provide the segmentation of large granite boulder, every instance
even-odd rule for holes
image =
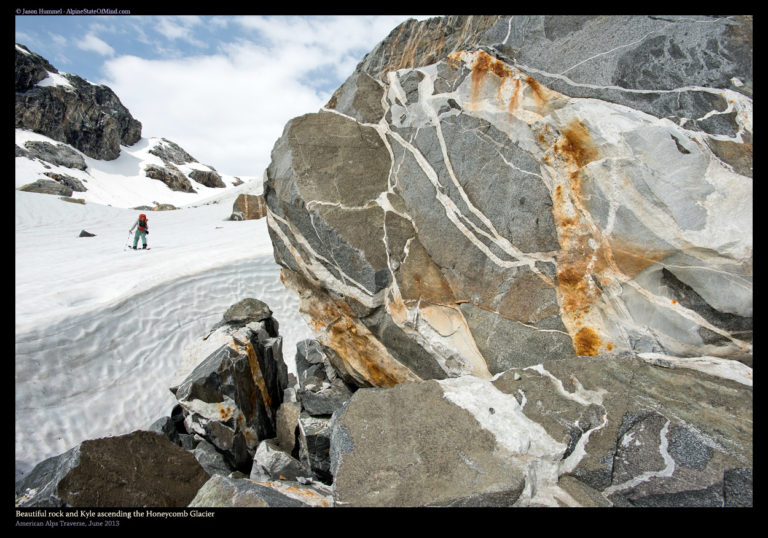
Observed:
[[[85,441],[65,453],[42,461],[16,485],[17,506],[52,507],[186,507],[210,477],[192,454],[177,446],[160,433],[139,430],[129,434]]]
[[[684,357],[713,356],[752,362],[752,17],[496,16],[492,17],[448,17],[403,23],[367,55],[323,110],[290,120],[274,147],[264,186],[268,226],[285,285],[295,291],[319,342],[334,352],[357,386],[389,387],[402,382],[472,375],[482,378],[547,361],[624,352],[652,352]]]
[[[76,75],[61,73],[46,60],[18,43],[16,47],[16,76],[15,127],[33,131],[69,145],[95,159],[112,160],[120,156],[120,145],[131,146],[141,138],[141,123],[134,118],[111,89],[102,85],[95,85]]]
[[[392,388],[362,388],[332,418],[330,450],[336,505],[362,506],[752,506],[752,394],[751,369],[739,362],[722,359],[683,359],[628,355],[623,356],[572,358],[509,371],[492,381],[473,376],[402,384]]]

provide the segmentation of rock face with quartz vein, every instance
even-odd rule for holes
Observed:
[[[391,386],[408,380],[491,375],[548,361],[626,351],[732,358],[751,364],[752,296],[752,20],[748,17],[448,17],[403,23],[367,55],[322,111],[291,120],[274,148],[264,188],[269,229],[285,284],[299,294],[301,306],[323,344],[334,351],[360,386]]]
[[[715,507],[752,505],[752,401],[751,370],[740,362],[710,358],[709,367],[730,363],[734,374],[730,380],[712,374],[713,369],[692,370],[685,359],[661,365],[652,359],[628,354],[618,356],[576,357],[508,371],[492,381],[469,376],[404,384],[388,389],[361,389],[332,417],[330,450],[335,504],[357,506],[598,506]]]

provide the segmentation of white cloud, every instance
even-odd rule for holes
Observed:
[[[208,46],[205,42],[195,37],[194,32],[194,28],[203,22],[198,16],[166,16],[158,18],[158,22],[154,29],[168,40],[181,40],[197,47],[204,48]]]
[[[101,39],[93,34],[89,33],[84,38],[77,42],[77,46],[82,50],[95,52],[103,56],[112,56],[116,53],[111,46]]]
[[[319,110],[367,52],[405,18],[384,16],[362,17],[320,17],[309,20],[303,17],[238,17],[230,19],[226,29],[234,32],[236,25],[254,32],[237,32],[242,37],[218,44],[216,54],[179,57],[175,55],[153,60],[121,55],[104,63],[106,78],[102,82],[112,88],[135,117],[143,123],[143,137],[159,136],[173,140],[199,160],[218,169],[221,173],[260,177],[270,161],[270,152],[288,121],[294,117]],[[163,18],[154,28],[169,39],[190,40],[201,21],[192,18]],[[324,79],[327,87],[318,90],[318,83]]]
[[[56,44],[58,47],[63,48],[63,47],[67,46],[68,42],[67,38],[61,35],[57,34],[49,33],[49,36],[52,42]]]
[[[106,63],[107,85],[113,89],[135,117],[143,123],[143,137],[160,136],[174,140],[199,160],[216,168],[222,173],[260,177],[268,164],[271,148],[280,135],[286,122],[293,117],[318,110],[325,102],[310,88],[301,85],[280,62],[280,57],[270,56],[269,51],[251,49],[234,56],[216,55],[173,60],[146,60],[130,56],[117,58]]]

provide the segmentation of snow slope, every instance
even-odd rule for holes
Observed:
[[[283,287],[264,220],[228,221],[237,193],[261,191],[260,181],[251,181],[234,189],[211,189],[194,196],[179,197],[159,182],[135,176],[135,147],[110,164],[86,159],[89,167],[88,193],[74,193],[90,202],[83,205],[44,194],[15,191],[15,301],[16,459],[17,477],[43,459],[61,453],[86,439],[117,435],[149,426],[154,420],[170,413],[174,400],[168,388],[210,352],[202,339],[230,305],[246,297],[258,297],[271,307],[283,338],[284,359],[293,373],[296,342],[312,335],[297,309],[297,299]],[[129,231],[139,212],[128,207],[153,201],[176,204],[179,210],[149,212],[149,251],[127,249]],[[16,186],[30,182],[22,176],[36,163],[17,157]],[[96,237],[78,237],[82,229]]]

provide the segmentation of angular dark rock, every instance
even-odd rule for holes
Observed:
[[[69,176],[65,174],[59,174],[50,172],[46,172],[43,174],[73,190],[73,192],[85,192],[88,190],[79,179]]]
[[[244,325],[249,322],[255,322],[264,321],[272,317],[272,312],[268,305],[258,299],[252,298],[246,298],[233,305],[228,308],[223,317],[224,322]]]
[[[284,401],[281,405],[277,412],[276,419],[277,441],[279,448],[295,458],[298,458],[299,452],[299,419],[301,412],[301,403],[294,401]]]
[[[192,451],[196,459],[210,476],[219,475],[227,476],[236,470],[227,463],[225,455],[218,451],[214,445],[204,440],[200,440]]]
[[[162,159],[164,162],[176,165],[180,165],[188,163],[197,163],[198,161],[177,144],[165,138],[161,138],[159,142],[154,145],[149,151],[149,153]]]
[[[170,389],[182,408],[185,431],[199,436],[212,444],[224,455],[229,466],[246,474],[250,471],[256,449],[261,440],[275,438],[277,425],[277,412],[288,384],[287,368],[282,357],[282,338],[276,332],[277,323],[271,316],[271,311],[264,303],[255,299],[246,299],[232,306],[225,316],[226,322],[222,322],[208,336],[218,331],[225,343],[196,366],[183,382]]]
[[[313,474],[321,483],[330,484],[334,481],[331,469],[330,442],[331,431],[330,426],[331,417],[316,417],[302,411],[299,420],[299,459]]]
[[[124,507],[186,507],[210,477],[191,454],[175,445],[161,434],[145,431],[136,431],[126,435],[85,441],[68,452],[40,463],[17,486],[17,496],[26,493],[28,497],[18,506]]]
[[[312,477],[312,471],[301,462],[280,448],[276,441],[268,439],[261,442],[258,447],[254,456],[253,466],[250,475],[250,480],[261,481],[272,481],[279,480],[296,481],[300,478]]]

